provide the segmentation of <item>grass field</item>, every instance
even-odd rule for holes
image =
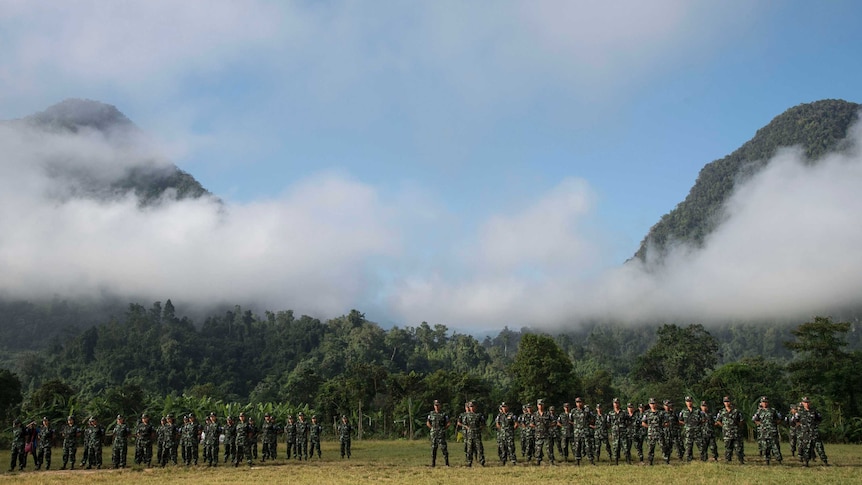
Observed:
[[[31,457],[24,472],[7,473],[10,456],[9,449],[0,453],[0,483],[49,484],[75,485],[160,483],[203,484],[240,483],[244,482],[279,483],[351,484],[364,483],[456,484],[567,483],[611,483],[615,482],[677,484],[716,483],[786,484],[797,483],[862,483],[862,445],[826,445],[831,467],[823,467],[816,461],[811,468],[804,468],[795,459],[786,459],[784,465],[767,466],[757,454],[755,444],[747,443],[748,461],[746,465],[696,462],[688,465],[672,459],[671,465],[657,464],[653,467],[634,465],[610,466],[605,455],[596,466],[576,466],[571,463],[559,463],[555,468],[544,464],[540,467],[521,463],[516,466],[500,466],[496,456],[495,443],[486,441],[487,467],[466,468],[462,443],[450,443],[450,467],[430,468],[429,443],[425,440],[414,441],[354,441],[352,460],[340,460],[337,442],[323,442],[323,459],[307,462],[287,461],[283,458],[284,445],[280,444],[278,450],[282,457],[274,462],[236,467],[221,465],[217,468],[172,466],[147,469],[137,467],[115,470],[34,471]],[[54,468],[61,466],[61,449],[55,448],[52,463]],[[110,447],[105,447],[103,463],[110,468]],[[131,448],[129,457],[134,456]]]

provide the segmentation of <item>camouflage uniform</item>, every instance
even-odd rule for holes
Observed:
[[[317,416],[312,416],[312,422],[309,427],[310,447],[310,456],[313,457],[316,449],[318,458],[320,459],[322,454],[320,445],[321,439],[322,427],[317,421]]]
[[[124,421],[123,416],[118,416],[116,425],[114,426],[112,445],[112,464],[113,468],[124,468],[126,464],[128,444],[128,439],[131,432],[130,428]]]
[[[450,424],[449,417],[440,412],[440,405],[438,401],[434,401],[435,408],[428,415],[426,421],[426,425],[430,430],[430,434],[432,457],[431,467],[436,466],[436,460],[438,447],[441,448],[445,461],[446,466],[449,466],[449,459],[446,438],[446,431]]]
[[[525,459],[528,463],[534,458],[536,450],[536,438],[534,420],[535,422],[535,416],[530,405],[527,405],[527,411],[522,416],[519,425],[524,427],[522,433],[526,440],[526,452]]]
[[[548,445],[552,448],[555,447],[560,455],[562,455],[561,436],[561,432],[559,422],[559,418],[555,411],[554,405],[548,408],[552,421],[549,431],[548,437],[550,444]]]
[[[260,436],[260,431],[258,426],[257,426],[253,417],[248,417],[249,437],[249,448],[251,456],[254,460],[258,459],[258,447]]]
[[[528,434],[529,426],[526,420],[528,412],[527,409],[529,408],[525,404],[522,408],[522,414],[518,418],[518,427],[520,430],[519,434],[521,446],[521,450],[522,458],[525,457],[528,446]]]
[[[641,425],[647,429],[648,454],[647,455],[649,465],[653,465],[656,445],[658,444],[663,452],[667,446],[665,442],[666,438],[666,434],[664,430],[667,422],[666,413],[662,410],[657,408],[656,402],[653,398],[649,400],[650,408],[643,413],[641,420]],[[666,463],[670,459],[665,456]]]
[[[711,452],[715,462],[718,458],[717,444],[715,430],[715,424],[713,416],[709,413],[707,401],[701,401],[701,411],[703,414],[703,420],[700,431],[701,435],[701,439],[700,456],[702,461],[707,461],[709,452]]]
[[[161,436],[160,438],[162,442],[162,451],[160,465],[164,468],[170,460],[175,465],[177,465],[177,447],[178,443],[177,434],[177,428],[174,424],[174,420],[173,415],[169,414],[164,425],[159,428]]]
[[[768,402],[764,396],[760,400],[761,406],[753,416],[752,421],[757,425],[758,431],[758,439],[764,454],[768,466],[773,456],[780,464],[782,461],[782,456],[776,440],[778,426],[781,421],[781,416],[775,409],[768,407]]]
[[[287,423],[284,428],[284,431],[286,439],[286,456],[288,460],[291,459],[292,456],[297,454],[296,439],[296,424],[292,415],[289,415]]]
[[[514,438],[514,431],[518,420],[513,413],[508,412],[508,407],[505,402],[502,403],[500,412],[495,419],[495,426],[498,431],[498,441],[500,448],[500,460],[505,466],[506,460],[516,465],[516,456]]]
[[[730,462],[735,449],[740,464],[744,463],[744,440],[741,427],[744,420],[740,411],[729,404],[730,400],[726,397],[724,400],[726,407],[720,410],[715,419],[717,425],[721,426],[723,430],[723,438],[725,445],[725,461]]]
[[[167,424],[166,420],[163,416],[160,420],[160,425],[156,429],[157,453],[157,463],[161,465],[163,457],[165,453],[165,441],[164,437]]]
[[[91,469],[93,465],[100,470],[102,463],[102,449],[105,432],[104,428],[92,417],[90,423],[84,431],[85,441],[85,457],[87,464],[87,469]]]
[[[220,436],[223,432],[222,428],[218,423],[215,413],[211,413],[208,421],[204,428],[204,439],[203,443],[204,447],[204,462],[209,466],[217,466],[219,459],[219,442]]]
[[[795,456],[797,449],[798,433],[798,429],[796,426],[796,418],[797,410],[796,406],[791,406],[790,411],[784,419],[785,425],[788,426],[788,434],[789,442],[791,450],[791,456]]]
[[[588,409],[584,408],[581,398],[576,398],[576,407],[571,413],[570,417],[573,428],[574,452],[575,458],[578,465],[583,457],[587,456],[591,464],[595,464],[592,448],[589,445],[588,437],[592,435],[593,418]]]
[[[539,406],[537,411],[534,416],[533,424],[535,428],[536,444],[536,454],[537,464],[540,466],[544,456],[544,450],[547,446],[548,460],[551,465],[555,465],[555,458],[552,443],[549,439],[551,429],[557,425],[556,421],[548,411],[544,409],[543,400],[538,401]]]
[[[824,465],[828,465],[828,461],[819,432],[819,426],[822,421],[822,416],[820,412],[810,406],[808,398],[803,398],[803,404],[798,410],[796,420],[798,431],[798,450],[799,456],[805,467],[808,466],[809,461],[813,459],[816,451]],[[808,409],[804,406],[809,403]]]
[[[695,442],[703,455],[703,449],[701,431],[705,417],[701,410],[693,407],[692,398],[686,397],[686,407],[678,415],[678,422],[683,428],[683,433],[685,452],[685,459],[689,462],[693,460],[693,454]]]
[[[25,446],[25,438],[26,428],[17,418],[13,423],[12,431],[11,450],[11,462],[9,472],[13,471],[17,465],[19,470],[23,470],[26,463]]]
[[[246,459],[249,466],[252,466],[252,454],[250,444],[250,439],[251,431],[250,426],[244,413],[240,413],[239,417],[239,421],[236,425],[235,430],[235,453],[234,466],[237,467],[243,459]]]
[[[46,470],[50,470],[53,440],[55,436],[55,430],[51,428],[47,418],[43,418],[43,424],[38,433],[38,450],[35,459],[36,469],[39,470],[44,462],[46,465]]]
[[[609,441],[610,445],[609,458],[618,466],[621,453],[625,453],[625,457],[626,463],[631,464],[630,445],[628,444],[629,438],[629,430],[631,417],[627,411],[623,410],[619,407],[619,400],[615,398],[613,402],[613,408],[607,415],[605,421],[609,435]]]
[[[63,439],[63,453],[62,457],[63,461],[62,469],[66,469],[67,464],[71,465],[71,469],[74,469],[75,463],[75,457],[77,449],[77,438],[81,433],[81,429],[75,425],[74,418],[70,416],[67,421],[67,426],[63,428],[61,435]]]
[[[351,444],[353,428],[352,426],[348,421],[346,415],[342,415],[341,420],[337,427],[338,436],[339,436],[341,458],[345,458],[345,456],[349,459],[351,456]]]
[[[484,425],[484,417],[480,414],[475,412],[475,405],[471,402],[468,407],[469,411],[463,416],[463,428],[465,432],[465,441],[467,444],[467,466],[472,466],[473,456],[477,456],[480,463],[483,467],[485,463],[484,451],[482,443],[482,436],[481,432]]]
[[[667,454],[668,458],[672,455],[675,447],[679,459],[682,460],[684,455],[684,448],[681,430],[680,427],[678,414],[676,412],[671,401],[667,399],[665,412],[666,412],[668,420],[668,426],[666,427],[667,437],[667,445],[668,449]]]
[[[596,411],[593,438],[594,436],[594,453],[596,461],[600,461],[601,450],[603,445],[611,461],[612,458],[611,451],[611,446],[609,440],[607,424],[607,416],[601,413],[601,404],[596,404]]]
[[[263,463],[268,459],[276,460],[277,456],[277,434],[278,428],[274,421],[268,412],[264,417],[264,422],[261,426],[262,453],[261,460]]]
[[[634,444],[639,458],[639,462],[643,463],[644,459],[643,446],[644,438],[646,430],[642,425],[642,413],[640,410],[641,406],[636,411],[632,403],[627,403],[627,412],[630,419],[628,431],[628,439],[626,451],[626,455],[630,457],[631,455],[631,449]]]
[[[188,415],[188,422],[184,424],[181,434],[181,445],[183,448],[184,465],[188,466],[192,464],[198,465],[200,436],[202,429],[200,425],[193,414]]]
[[[155,431],[154,426],[149,423],[149,416],[144,414],[137,426],[135,432],[136,441],[135,446],[135,464],[145,464],[150,467],[152,463],[152,438]]]
[[[298,420],[296,423],[296,455],[298,460],[308,460],[308,440],[310,423],[304,419],[304,413],[300,412],[298,415]]]
[[[569,403],[564,403],[564,411],[557,417],[558,427],[561,437],[560,442],[561,448],[560,452],[566,461],[568,461],[569,451],[574,447],[573,436],[573,429],[571,421],[571,411]]]
[[[224,455],[223,462],[228,464],[228,460],[234,463],[237,459],[236,434],[236,428],[237,426],[232,415],[227,418],[226,424],[223,428],[224,440]]]

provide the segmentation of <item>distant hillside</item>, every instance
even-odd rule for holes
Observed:
[[[831,151],[840,151],[845,144],[848,127],[858,119],[861,105],[841,100],[824,100],[795,106],[775,118],[766,126],[757,131],[754,137],[728,156],[704,165],[687,197],[650,229],[634,256],[645,261],[650,250],[650,256],[660,260],[671,242],[678,241],[700,245],[708,235],[721,223],[720,214],[721,207],[731,194],[737,182],[761,170],[780,147],[801,146],[808,157],[814,161]]]
[[[211,195],[193,176],[170,163],[150,158],[141,158],[126,168],[122,177],[116,178],[107,183],[96,174],[82,172],[78,167],[55,164],[50,167],[57,175],[76,180],[76,196],[104,199],[121,196],[132,190],[144,206],[158,199],[168,190],[174,190],[176,199],[195,198]],[[144,139],[141,130],[114,106],[96,101],[77,99],[67,99],[43,111],[10,123],[23,124],[50,133],[66,133],[75,134],[87,129],[102,133],[107,140],[120,144],[131,138]]]

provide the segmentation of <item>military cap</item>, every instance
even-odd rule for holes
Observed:
[[[566,402],[562,405],[565,407],[571,407],[569,402]]]
[[[21,423],[20,419],[16,418],[13,421],[13,425],[15,425],[16,426],[21,424]]]
[[[169,419],[173,419],[174,417],[174,415],[170,413],[166,415],[166,418]]]
[[[95,416],[91,416],[93,415],[89,416],[88,421],[92,421],[96,419]]]
[[[548,409],[550,410],[548,411],[555,411],[555,407],[554,406],[550,406]]]
[[[244,412],[240,412],[239,415],[241,417],[245,417],[245,413]]]
[[[505,402],[501,402],[500,407],[508,407],[507,403],[504,401]]]
[[[289,414],[287,417],[287,419],[291,420],[295,418],[294,417],[292,414]]]
[[[594,406],[598,409],[601,409],[602,408],[602,404],[600,403],[598,403]]]
[[[810,399],[807,397],[803,397],[801,402],[804,403],[810,403]]]
[[[319,416],[315,414],[314,416],[313,414],[311,419],[320,419],[317,417]]]
[[[188,416],[190,418],[195,418],[195,414],[193,413],[189,413]]]
[[[216,413],[215,412],[211,412],[210,411],[209,416],[214,417],[216,416]]]
[[[650,398],[648,402],[650,404],[657,404],[657,402],[655,398]]]
[[[341,419],[347,419],[347,416],[343,414],[341,415]]]
[[[690,396],[686,396],[684,400],[686,402],[693,402],[693,398]]]
[[[730,400],[729,396],[726,396],[723,398],[723,402],[731,402],[731,398]]]
[[[700,406],[708,406],[708,405],[707,401],[703,400],[705,401],[701,401]]]
[[[627,408],[632,408],[633,410],[634,406],[633,403],[629,402],[627,404]]]
[[[617,397],[613,398],[612,403],[620,403],[620,401]]]
[[[42,418],[42,421],[49,421],[49,418],[46,416]]]
[[[436,399],[433,401],[433,405],[438,406],[436,405],[440,405],[440,401]]]
[[[768,402],[768,398],[766,396],[763,396],[760,398],[760,402],[763,403]]]
[[[304,412],[300,411],[298,414],[298,416],[304,417],[304,415],[305,417]]]
[[[669,399],[665,399],[662,404],[665,406],[669,406],[672,405],[671,401]]]
[[[797,409],[797,405],[793,404],[789,406],[791,410],[795,410]]]
[[[269,417],[271,417],[270,413],[265,413],[264,416],[264,418]]]
[[[576,396],[575,402],[583,402],[582,399],[583,398],[577,397]]]
[[[147,418],[149,418],[149,415],[147,413],[143,413],[141,416],[142,419]]]
[[[70,421],[75,421],[75,417],[71,415],[67,417],[67,421],[72,420]]]
[[[544,399],[538,399],[537,401],[537,405],[544,405]]]
[[[122,414],[118,414],[116,418],[116,419],[121,420],[119,419],[124,419],[124,416]]]

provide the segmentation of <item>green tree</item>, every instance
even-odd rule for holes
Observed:
[[[550,403],[561,403],[569,398],[573,392],[577,393],[581,391],[581,384],[574,372],[572,362],[557,344],[553,338],[545,335],[525,334],[521,338],[516,356],[511,368],[519,398],[525,402],[534,400],[538,398],[544,398]]]
[[[696,384],[718,363],[718,342],[702,325],[698,324],[682,328],[675,325],[665,324],[657,330],[657,342],[643,355],[638,357],[634,372],[636,378],[649,382],[660,382],[678,379],[688,388],[692,388]]]
[[[17,375],[6,369],[0,369],[0,415],[5,423],[10,422],[10,418],[16,414],[23,398],[21,390],[21,383],[18,378]]]

